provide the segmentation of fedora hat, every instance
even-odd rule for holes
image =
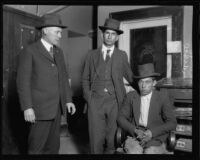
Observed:
[[[107,29],[113,30],[117,32],[118,34],[122,34],[123,32],[123,31],[119,29],[120,23],[119,21],[111,18],[107,18],[105,21],[104,26],[99,26],[99,28],[103,31],[105,31]]]
[[[43,23],[40,25],[36,26],[37,29],[40,29],[46,27],[54,27],[67,28],[67,26],[64,26],[62,23],[60,16],[57,14],[47,14],[43,16],[42,17]]]
[[[134,75],[134,78],[140,79],[150,77],[156,77],[160,76],[160,73],[156,73],[154,70],[154,64],[152,63],[148,63],[144,64],[138,65],[138,74],[140,75]]]

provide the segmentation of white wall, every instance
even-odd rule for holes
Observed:
[[[108,18],[110,13],[115,12],[124,11],[138,9],[145,8],[154,7],[156,6],[147,6],[143,5],[139,6],[134,5],[130,6],[131,5],[127,6],[102,6],[104,5],[98,7],[98,26],[104,25],[105,19]],[[99,46],[102,42],[100,36],[98,36],[98,44]],[[100,30],[97,31],[100,33]]]
[[[186,78],[192,78],[192,18],[193,10],[192,6],[184,6],[183,26],[183,77]],[[99,6],[98,9],[98,26],[100,25],[104,25],[105,19],[108,18],[110,13],[115,12],[123,11],[128,10],[140,9],[143,8],[155,7],[158,5],[152,6],[146,6],[140,5],[142,6]],[[100,34],[98,34],[98,44],[99,46],[102,42],[101,37],[100,39]],[[98,33],[100,33],[100,30],[98,30]]]
[[[80,90],[81,86],[81,77],[83,65],[84,58],[89,49],[91,49],[92,44],[92,40],[87,35],[88,31],[92,29],[92,6],[69,6],[69,7],[65,9],[58,13],[59,14],[61,15],[62,20],[63,24],[67,25],[68,27],[67,29],[63,30],[62,38],[61,47],[63,50],[65,58],[65,61],[69,66],[70,75],[72,80],[72,89],[75,95],[79,94],[78,90]],[[68,30],[79,33],[86,36],[74,37],[69,37],[68,34]]]
[[[193,11],[193,7],[191,6],[185,6],[184,8],[184,12],[183,27],[184,25],[183,32],[183,54],[183,76],[186,78],[192,78],[192,71],[193,73],[192,64],[192,54],[193,56],[192,49],[192,21]]]

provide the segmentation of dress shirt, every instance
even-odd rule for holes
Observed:
[[[102,45],[102,49],[103,57],[104,61],[106,58],[107,50],[110,50],[109,54],[110,56],[111,57],[113,53],[115,45],[114,47],[114,45],[110,48],[109,48],[104,45]]]
[[[139,123],[142,127],[143,126],[146,127],[148,122],[148,117],[150,104],[152,93],[151,91],[151,93],[147,94],[149,95],[141,96],[140,114]]]
[[[46,41],[42,38],[41,37],[41,41],[44,46],[48,52],[50,52],[50,48],[54,46],[52,45]]]

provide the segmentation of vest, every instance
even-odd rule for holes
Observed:
[[[100,70],[99,69],[99,73],[93,83],[94,83],[93,86],[92,90],[96,91],[97,92],[103,92],[101,93],[106,92],[104,93],[108,92],[110,94],[115,94],[114,86],[112,80],[111,73],[112,57],[111,57],[107,63],[104,60],[102,55],[101,54],[100,59],[99,66],[97,66]]]

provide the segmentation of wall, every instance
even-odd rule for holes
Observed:
[[[150,7],[156,7],[154,6],[99,6],[98,9],[98,26],[104,25],[105,19],[109,17],[109,13],[122,11],[131,10]],[[99,46],[102,42],[100,36],[98,36],[98,44]],[[98,30],[98,33],[100,33],[100,30]]]
[[[183,78],[192,78],[192,14],[193,10],[192,6],[184,6],[184,10],[183,25]],[[117,12],[121,11],[138,9],[142,8],[157,7],[155,6],[99,6],[98,9],[98,26],[100,25],[104,25],[105,19],[109,17],[109,13],[113,12]],[[100,36],[100,34],[98,34],[98,44],[99,46],[102,42]],[[100,31],[97,32],[100,33]]]
[[[92,39],[88,37],[87,32],[92,29],[92,6],[69,6],[69,7],[59,12],[58,14],[60,14],[63,22],[63,24],[67,25],[68,27],[67,29],[63,30],[61,46],[64,52],[65,60],[69,67],[70,74],[72,81],[72,89],[74,93],[75,96],[78,96],[82,93],[80,92],[81,86],[81,76],[83,65],[84,58],[88,50],[91,49],[92,43]]]
[[[27,142],[28,124],[24,120],[23,112],[21,110],[18,97],[17,91],[16,80],[17,72],[18,56],[21,51],[21,46],[25,46],[35,41],[35,39],[37,34],[36,30],[35,33],[33,27],[42,23],[39,17],[7,7],[4,7],[3,10],[3,41],[3,51],[2,55],[3,61],[3,87],[2,104],[1,108],[2,114],[2,154],[22,154],[26,153],[27,149]]]
[[[92,30],[92,11],[93,7],[88,5],[83,6],[74,5],[70,6],[52,5],[7,5],[10,7],[30,13],[36,15],[42,15],[48,12],[50,12],[60,8],[61,7],[66,7],[56,13],[60,15],[61,15],[62,21],[63,24],[68,26],[68,28],[63,30],[61,45],[62,50],[63,48],[65,60],[66,63],[69,67],[70,74],[72,79],[72,87],[73,91],[77,93],[77,92],[81,87],[81,72],[80,72],[83,64],[83,60],[88,50],[92,48],[92,39],[88,37],[88,31]]]
[[[186,78],[192,78],[192,47],[192,22],[193,10],[192,6],[186,6],[184,7],[184,11],[183,30],[183,36],[184,34],[183,41],[183,72],[183,77]]]

